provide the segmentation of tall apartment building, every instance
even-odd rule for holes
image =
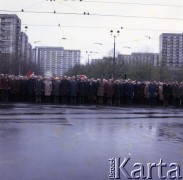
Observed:
[[[160,40],[159,38],[160,44],[160,61],[161,65],[165,66],[174,67],[178,67],[183,65],[183,34],[179,33],[164,33],[160,35]]]
[[[21,32],[21,37],[20,41],[21,41],[20,45],[20,49],[21,53],[20,54],[21,62],[27,62],[28,60],[28,36],[25,34],[27,33]]]
[[[48,73],[51,73],[52,75],[61,76],[69,69],[73,67],[75,65],[80,63],[80,51],[78,50],[64,50],[64,48],[62,47],[47,47],[41,46],[35,48],[35,61],[39,64],[41,71],[42,74],[44,75]]]
[[[36,57],[36,48],[33,48],[31,53],[32,55],[31,61],[36,64],[37,64],[39,63],[35,61],[39,59],[37,58]]]
[[[10,54],[19,55],[20,51],[20,43],[21,25],[21,21],[17,15],[4,14],[0,14],[0,52],[4,54]]]
[[[32,50],[33,52],[32,45],[29,43],[28,43],[27,48],[27,62],[32,62]]]
[[[129,55],[119,54],[117,59],[120,61],[123,61],[124,63],[137,65],[144,64],[151,64],[153,66],[157,66],[158,64],[159,58],[159,54],[157,53],[145,53],[133,52],[133,53]]]

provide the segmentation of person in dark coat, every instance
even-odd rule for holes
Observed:
[[[181,95],[181,106],[183,106],[183,82],[180,83]]]
[[[165,82],[163,85],[163,90],[164,102],[164,106],[168,106],[169,102],[170,93],[171,89],[170,91],[170,84],[169,86],[168,82]]]
[[[41,103],[42,101],[43,87],[43,81],[41,76],[38,76],[35,80],[34,89],[36,97],[36,103]]]
[[[17,100],[19,89],[19,87],[18,78],[14,76],[13,75],[10,79],[10,99],[12,102],[16,102]]]
[[[175,82],[169,82],[170,93],[169,98],[169,105],[174,105],[173,89],[174,83]]]
[[[22,77],[24,76],[20,77],[18,81],[19,85],[19,100],[23,102],[27,101],[28,99],[28,93],[29,95],[28,90],[28,84],[29,82],[27,77]]]
[[[120,104],[120,87],[121,85],[119,80],[116,80],[114,84],[114,101],[115,105],[119,106]]]
[[[114,85],[113,80],[110,79],[107,83],[106,86],[106,90],[105,90],[107,98],[107,105],[110,105],[111,107],[114,93]]]
[[[34,87],[35,81],[35,77],[36,76],[32,75],[31,76],[28,80],[28,90],[29,100],[30,102],[34,102],[35,100],[35,91]]]
[[[120,99],[121,105],[125,105],[126,103],[126,82],[125,82],[122,80],[121,79],[120,86]]]
[[[78,88],[78,82],[76,78],[74,77],[73,76],[70,82],[70,90],[71,104],[77,104],[77,100]]]
[[[133,99],[135,104],[139,104],[139,83],[135,82],[134,85],[134,98]]]
[[[157,104],[157,92],[158,88],[157,87],[156,82],[151,81],[148,87],[149,101],[149,105],[151,105],[152,106]]]
[[[79,102],[79,104],[84,104],[86,101],[86,93],[87,87],[86,82],[83,78],[79,81],[78,88]]]
[[[67,104],[69,99],[70,89],[70,79],[65,76],[61,81],[60,86],[59,90],[60,88],[61,99],[62,97],[62,102],[63,104]]]
[[[96,101],[97,85],[98,84],[94,81],[93,77],[91,80],[89,80],[87,88],[87,93],[89,104],[94,104]]]
[[[54,78],[53,82],[52,93],[54,97],[54,103],[59,103],[60,91],[59,86],[60,88],[60,80],[57,76],[56,78]]]
[[[140,82],[138,88],[139,100],[139,104],[144,104],[145,102],[145,94],[144,93],[146,84],[145,86],[145,82],[141,81],[143,82]]]
[[[179,106],[180,106],[181,91],[181,90],[180,86],[178,82],[175,82],[173,86],[173,91],[174,105],[178,107]]]
[[[2,79],[3,75],[1,73],[0,75],[0,103],[2,100]]]
[[[126,91],[127,105],[131,105],[132,103],[132,99],[134,95],[134,84],[129,80],[126,84],[126,88],[125,89]]]

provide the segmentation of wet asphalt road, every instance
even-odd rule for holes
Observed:
[[[181,166],[181,174],[183,174],[183,109],[167,108],[135,108],[131,107],[127,108],[102,107],[90,106],[86,107],[80,106],[43,105],[23,104],[0,104],[0,180],[101,180],[108,179],[109,169],[109,163],[108,159],[111,157],[131,158],[127,169],[131,169],[131,163],[140,162],[145,165],[149,162],[159,163],[160,158],[168,164],[175,162]],[[158,179],[156,169],[153,171],[153,179]],[[120,179],[125,179],[123,175]]]

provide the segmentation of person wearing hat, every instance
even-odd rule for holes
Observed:
[[[41,103],[42,101],[43,86],[43,81],[41,76],[38,76],[35,81],[34,87],[36,98],[36,103]]]

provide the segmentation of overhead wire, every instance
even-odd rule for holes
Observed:
[[[161,17],[153,16],[149,17],[141,16],[131,16],[112,14],[90,14],[91,16],[106,17],[104,16],[111,17],[117,17],[132,18],[136,18],[153,19],[170,20],[175,20],[182,21],[183,19],[183,18],[167,17]],[[22,13],[30,13],[47,14],[53,14],[53,12],[48,12],[30,11],[23,11],[25,12],[18,11],[0,10],[1,12],[5,12]],[[81,26],[62,26],[60,27],[67,28],[82,28],[99,29],[112,29],[108,27],[99,27]],[[168,30],[148,29],[143,29],[123,28],[124,30],[147,31],[169,31],[176,32],[180,32],[182,31]],[[166,5],[154,4],[133,3],[125,3],[126,4],[143,5],[154,6],[179,7],[183,7],[183,6]],[[65,15],[84,15],[81,13],[72,13],[56,12],[54,7],[53,2],[51,2],[56,16],[60,14]],[[30,6],[25,7],[24,9],[27,9],[33,7],[42,3],[46,1],[41,1],[41,2],[34,4]],[[30,25],[29,23],[29,26],[44,26],[53,27],[57,25]],[[104,2],[104,1],[101,3],[114,3],[125,4],[121,2]],[[100,2],[102,1],[97,1],[88,0],[84,2]],[[132,40],[135,41],[140,41],[138,40]],[[125,43],[123,42],[118,42],[121,43]],[[131,41],[127,41],[125,42],[129,42]],[[117,28],[116,28],[115,29],[119,29]],[[26,25],[28,25],[27,23]],[[144,38],[143,40],[145,40]],[[113,29],[115,28],[112,28]]]
[[[136,15],[132,16],[128,15],[110,14],[106,14],[92,13],[94,14],[90,14],[89,16],[110,17],[115,17],[130,18],[147,19],[165,20],[172,20],[179,21],[183,21],[183,18],[170,17],[166,17],[150,16],[134,16]],[[26,11],[22,12],[20,11],[4,10],[0,10],[1,12],[5,12],[20,13],[25,13],[42,14],[53,14],[53,12],[45,11]],[[83,14],[81,13],[65,12],[55,12],[55,14],[68,15],[74,15],[83,16]]]
[[[52,5],[53,10],[56,17],[56,20],[58,24],[58,26],[60,26],[60,22],[58,17],[56,13],[56,10],[52,1],[50,1]]]
[[[183,6],[183,5],[166,4],[160,4],[146,3],[140,3],[126,2],[109,1],[102,1],[90,0],[86,0],[82,2],[89,3],[97,3],[112,4],[119,4],[126,5],[124,4],[128,5],[132,5],[147,6],[152,6],[165,7],[169,7],[182,8]]]
[[[85,1],[81,1],[80,0],[81,4],[83,4],[84,9],[86,9],[86,15],[90,15],[90,11],[88,9],[85,4]],[[97,18],[97,20],[99,20],[103,22],[105,21],[106,23],[105,19],[104,21],[102,17],[95,17],[94,17],[96,21],[96,19]],[[110,21],[106,22],[109,23],[109,22]],[[111,21],[110,24],[112,24]],[[85,11],[84,10],[84,12],[85,12]],[[99,29],[100,29],[100,28],[99,27]]]
[[[78,11],[79,10],[80,12],[82,11],[85,12],[85,10],[84,11],[80,9],[67,4],[65,4],[63,3],[64,1],[60,2],[60,1],[55,1],[56,2],[59,3],[60,6],[61,4],[65,6],[67,6],[75,10],[77,10]],[[76,26],[77,28],[79,28],[79,26]],[[84,6],[84,8],[87,8]],[[97,28],[97,29],[100,29],[100,28]],[[88,13],[88,10],[87,10]],[[65,2],[66,2],[66,1]],[[81,2],[81,1],[80,2]],[[63,27],[63,26],[62,26]],[[81,28],[82,28],[82,27]]]
[[[111,27],[95,26],[82,26],[66,25],[61,25],[61,28],[76,28],[91,29],[104,29],[108,30],[112,29],[116,29],[116,30],[120,28],[115,27]],[[136,28],[129,28],[123,27],[122,31],[123,30],[136,31],[152,31],[163,32],[161,31],[166,32],[182,32],[182,30],[178,31],[179,30],[168,29],[164,30],[166,29],[150,29],[146,28],[148,29],[143,28],[145,29],[141,28],[142,29],[138,28],[140,29]],[[21,24],[24,25],[39,27],[56,27],[59,25],[45,24]]]
[[[113,25],[115,24],[111,21],[107,20],[102,17],[98,17],[97,16],[98,20],[104,21],[102,22],[108,23],[112,25]],[[85,1],[79,1],[81,3],[85,6],[83,7],[86,8],[86,11],[90,13],[90,11],[88,11],[88,10],[84,4],[83,2],[87,2]],[[78,11],[78,8],[76,8],[67,4],[67,6],[73,8],[73,9],[77,9]],[[62,4],[64,2],[68,2],[70,1],[64,0],[65,1],[62,0]],[[56,2],[58,2],[57,0]],[[60,1],[59,3],[61,3]],[[83,11],[85,12],[85,10]],[[73,1],[72,0],[72,2],[73,2]],[[75,0],[75,2],[76,2],[76,1]],[[65,5],[66,5],[66,4],[65,3]],[[79,10],[80,10],[80,9],[79,8]],[[77,2],[78,2],[78,1],[77,1]]]
[[[162,7],[160,6],[165,7],[179,7],[177,8],[183,7],[183,6],[177,5],[167,4],[169,5],[164,4],[166,5],[162,4],[158,4],[146,3],[137,3],[123,2],[109,1],[102,1],[98,0],[100,1],[92,0],[80,0],[80,2],[89,3],[105,3],[109,4],[107,3],[112,4],[120,4],[125,5],[123,4],[130,5],[134,5],[149,6],[158,6]],[[112,24],[111,21],[110,24]],[[68,0],[63,0],[66,1]],[[103,20],[106,21],[108,20]]]

